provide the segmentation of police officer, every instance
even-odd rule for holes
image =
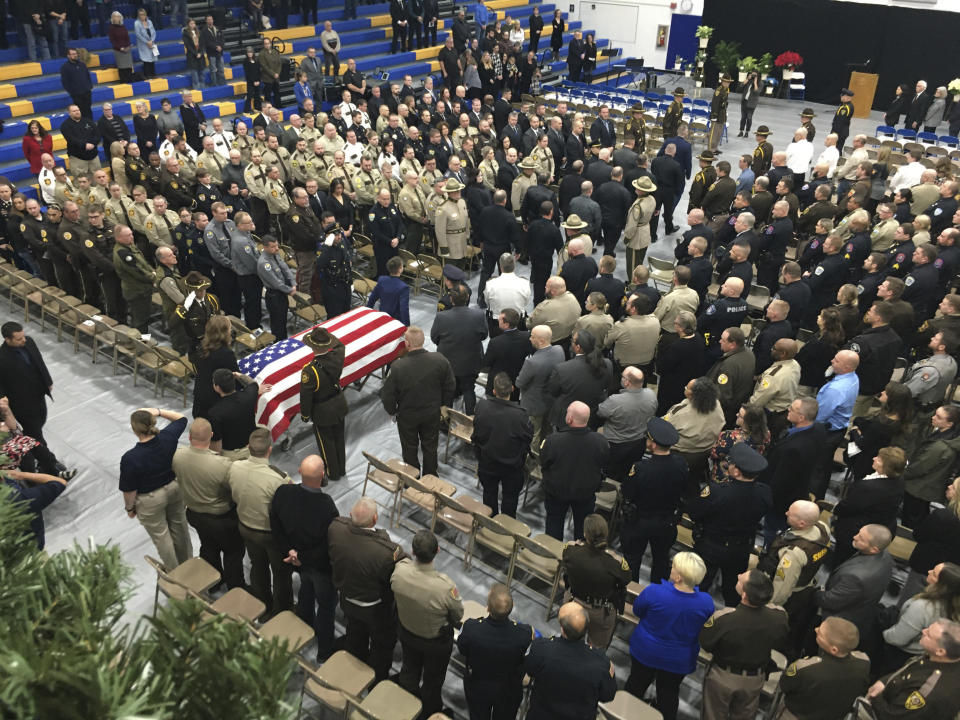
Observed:
[[[814,612],[812,602],[816,584],[816,576],[825,563],[830,547],[830,531],[826,524],[819,520],[820,510],[816,504],[807,500],[797,500],[790,505],[786,513],[787,529],[776,536],[760,557],[757,567],[773,581],[773,604],[784,606],[788,613],[790,630],[790,637],[786,648],[788,657],[797,657]]]
[[[375,528],[378,517],[377,504],[372,498],[364,496],[358,499],[347,517],[339,517],[333,520],[326,531],[334,584],[340,594],[340,605],[345,617],[345,649],[354,656],[373,667],[377,681],[388,679],[396,637],[393,594],[391,590],[390,579],[397,562],[405,556],[400,546],[393,542],[385,530]]]
[[[289,306],[288,297],[296,293],[296,283],[293,272],[285,260],[280,255],[280,247],[275,237],[267,235],[262,238],[263,250],[256,262],[257,277],[266,289],[265,301],[270,321],[271,331],[278,341],[287,339],[287,315]]]
[[[368,215],[368,226],[373,244],[377,267],[377,277],[387,275],[386,263],[392,257],[398,255],[397,248],[405,237],[405,230],[402,215],[398,209],[393,203],[389,190],[383,189],[377,193],[377,201],[371,209]]]
[[[237,213],[236,218],[236,227],[229,242],[230,254],[239,290],[243,298],[243,314],[245,323],[250,330],[255,330],[261,326],[262,312],[261,306],[262,284],[257,273],[258,254],[256,243],[252,236],[255,226],[249,213]]]
[[[789,243],[793,238],[793,223],[788,216],[789,212],[789,204],[782,200],[774,203],[771,222],[760,236],[761,246],[758,262],[757,282],[770,290],[771,294],[775,294],[778,289],[778,280],[781,268],[784,263],[786,250]]]
[[[271,165],[267,171],[267,179],[265,185],[265,201],[270,218],[270,224],[272,228],[276,228],[276,232],[282,233],[281,219],[290,207],[290,201],[279,168],[275,165]]]
[[[624,129],[624,133],[625,137],[632,134],[635,139],[634,151],[639,155],[645,154],[646,150],[645,140],[646,130],[646,125],[644,115],[644,109],[641,103],[637,103],[631,107],[631,119]]]
[[[206,291],[211,285],[211,280],[197,271],[190,271],[183,280],[183,284],[187,292],[184,302],[176,308],[176,313],[182,322],[187,335],[190,340],[190,349],[188,355],[195,366],[199,360],[198,350],[205,333],[207,323],[211,316],[221,313],[220,305],[216,296]]]
[[[767,462],[761,455],[744,443],[735,443],[728,456],[728,474],[733,482],[721,483],[711,482],[687,508],[696,526],[694,551],[704,559],[708,570],[699,588],[708,593],[718,571],[722,571],[723,596],[727,606],[733,606],[740,602],[740,595],[736,589],[739,574],[746,570],[750,552],[753,547],[758,523],[772,505],[772,495],[769,485],[754,482],[756,477],[767,467]]]
[[[954,716],[960,704],[960,624],[946,619],[939,619],[922,632],[919,643],[924,655],[911,659],[900,669],[884,680],[879,680],[866,691],[872,718],[879,720],[894,720],[898,718],[910,718],[914,720],[938,720]]]
[[[513,599],[507,587],[500,583],[494,583],[489,592],[487,600],[487,617],[466,619],[457,640],[458,649],[465,660],[464,689],[470,720],[502,720],[515,718],[522,699],[523,661],[534,635],[533,627],[509,619],[513,606]]]
[[[437,307],[438,312],[446,310],[454,306],[453,297],[453,292],[466,292],[469,306],[469,299],[472,294],[472,290],[466,283],[466,275],[458,266],[448,263],[443,266],[442,275],[444,286],[444,292],[438,300]]]
[[[740,407],[750,397],[754,384],[753,380],[756,370],[756,359],[752,351],[746,348],[744,333],[738,325],[722,331],[718,347],[723,354],[705,375],[717,383],[719,390],[719,398],[724,410],[728,425],[733,425]]]
[[[305,422],[313,422],[314,433],[320,454],[324,461],[328,477],[336,481],[345,475],[345,448],[344,419],[348,408],[340,383],[344,360],[345,350],[343,343],[324,328],[318,326],[303,338],[303,342],[314,351],[314,357],[301,373],[300,396],[301,419]]]
[[[194,200],[192,205],[195,210],[203,212],[209,216],[211,211],[210,208],[214,202],[223,202],[223,197],[220,188],[212,183],[213,179],[211,173],[204,169],[197,172],[197,185],[194,191]]]
[[[175,238],[173,232],[174,227],[179,224],[179,217],[175,211],[168,209],[167,199],[162,196],[156,196],[153,200],[153,211],[149,214],[144,222],[145,234],[153,250],[161,246],[173,247]],[[189,208],[192,204],[192,200],[185,205]]]
[[[607,551],[609,530],[606,520],[598,514],[591,514],[584,519],[584,541],[567,544],[563,551],[562,558],[565,585],[570,596],[586,610],[589,619],[587,634],[589,643],[596,648],[606,648],[611,641],[619,609],[623,607],[625,589],[632,576],[626,559],[619,559]]]
[[[700,169],[695,175],[689,191],[689,195],[688,212],[695,208],[699,208],[708,188],[710,188],[717,179],[717,174],[715,169],[712,164],[715,159],[714,151],[710,150],[704,150],[697,157],[700,163]]]
[[[853,92],[847,88],[843,88],[840,93],[841,102],[834,114],[831,127],[831,133],[836,134],[837,138],[836,146],[842,153],[845,141],[849,135],[850,129],[850,123],[854,113],[854,106],[851,101],[854,96]]]
[[[466,204],[461,197],[461,191],[466,187],[455,178],[449,178],[443,186],[443,191],[445,199],[436,212],[435,221],[435,231],[437,242],[440,252],[459,264],[463,263],[467,255],[467,247],[471,233],[471,226]]]
[[[855,624],[839,617],[829,617],[816,628],[816,639],[819,650],[819,655],[800,659],[787,666],[780,679],[781,701],[773,709],[772,718],[779,720],[798,720],[802,718],[823,717],[838,718],[846,716],[857,697],[864,694],[869,685],[870,661],[867,655],[854,649],[859,643],[859,632]]]
[[[620,531],[622,548],[633,580],[637,582],[647,544],[650,544],[652,555],[650,582],[655,584],[669,575],[670,562],[669,553],[675,539],[682,494],[688,483],[689,471],[684,459],[670,453],[670,448],[679,441],[679,435],[673,425],[661,418],[653,417],[648,421],[646,447],[651,456],[633,466],[622,485],[624,504],[623,512],[624,522]]]
[[[957,363],[953,356],[957,349],[958,343],[957,335],[952,330],[940,330],[933,335],[928,346],[933,352],[931,356],[915,363],[906,371],[903,381],[912,394],[921,413],[932,413],[943,400],[948,387],[957,375]]]
[[[83,242],[82,252],[89,265],[91,272],[95,273],[104,301],[106,313],[114,319],[126,318],[126,308],[121,291],[120,281],[113,266],[112,255],[114,242],[112,226],[107,226],[103,221],[103,207],[98,204],[91,204],[88,210],[87,234]]]
[[[293,202],[284,215],[282,221],[284,236],[293,248],[296,257],[298,269],[297,276],[297,289],[301,292],[309,294],[317,255],[317,246],[321,231],[320,221],[311,208],[307,192],[302,188],[294,188],[291,193]]]
[[[704,337],[707,342],[710,359],[715,361],[722,353],[719,347],[720,336],[726,328],[739,326],[748,313],[748,307],[746,301],[741,298],[742,282],[739,278],[730,277],[721,286],[718,299],[709,305],[697,321],[697,329]]]
[[[751,168],[757,178],[768,173],[771,165],[773,152],[773,145],[766,139],[772,134],[767,125],[760,125],[754,133],[757,141],[757,146],[753,152],[753,160]]]
[[[842,242],[839,236],[832,234],[827,237],[823,244],[824,257],[813,269],[804,273],[804,279],[811,289],[811,300],[803,322],[803,327],[813,327],[820,312],[823,308],[831,306],[835,301],[837,290],[845,282],[847,267],[843,257],[840,253]]]
[[[180,274],[177,268],[176,256],[172,248],[164,246],[156,250],[155,257],[157,261],[156,278],[157,287],[161,298],[162,314],[169,331],[171,344],[178,353],[184,354],[190,350],[190,342],[176,309],[184,302],[187,293]]]
[[[418,174],[413,170],[408,170],[404,176],[404,186],[399,190],[398,204],[406,223],[407,233],[405,244],[406,248],[415,254],[419,253],[425,238],[429,241],[431,219],[429,213],[426,195],[420,183]]]
[[[453,629],[463,618],[463,604],[455,584],[447,575],[434,569],[433,562],[439,548],[438,541],[432,532],[423,528],[415,534],[412,543],[412,557],[398,561],[391,578],[391,587],[395,596],[398,618],[398,632],[404,657],[398,680],[401,686],[421,699],[423,717],[428,716],[443,709],[441,693],[453,645]]]
[[[373,163],[368,156],[361,160],[360,168],[354,174],[353,178],[356,194],[356,204],[361,217],[368,217],[377,199],[377,188],[381,180],[380,172],[373,168]]]
[[[115,245],[113,251],[113,266],[120,280],[123,297],[127,304],[130,315],[130,325],[143,333],[147,333],[152,306],[152,295],[154,287],[154,273],[139,249],[135,246],[132,229],[124,225],[119,225],[114,228]]]
[[[332,212],[326,210],[323,215],[323,241],[316,260],[316,270],[320,275],[320,285],[327,317],[331,318],[350,310],[352,287],[352,267],[349,252],[343,243],[343,232],[337,224]]]
[[[699,640],[703,649],[713,654],[704,679],[702,709],[702,720],[718,720],[730,718],[754,718],[757,713],[761,691],[764,685],[771,651],[781,645],[787,635],[787,614],[781,606],[768,605],[773,594],[773,586],[769,578],[761,571],[753,569],[741,573],[737,579],[736,589],[740,600],[739,605],[718,610],[704,624]]]
[[[936,302],[936,295],[939,285],[939,269],[935,263],[938,255],[936,247],[931,243],[924,243],[915,249],[912,256],[913,262],[913,269],[904,279],[905,289],[900,299],[908,302],[914,307],[915,317],[918,323],[926,320],[932,316]]]
[[[662,121],[664,138],[672,138],[677,136],[679,126],[682,120],[684,110],[682,102],[685,95],[685,90],[681,87],[677,87],[673,93],[673,100],[670,104],[666,112]]]
[[[912,223],[902,223],[894,234],[893,246],[887,252],[887,275],[903,278],[910,272],[913,262],[912,258],[916,247],[913,241],[914,227]]]

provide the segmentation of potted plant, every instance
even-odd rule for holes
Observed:
[[[757,70],[757,60],[752,56],[746,56],[739,61],[738,66],[738,79],[740,83],[745,83],[749,73]]]
[[[691,62],[684,62],[683,67],[684,77],[689,77],[692,75],[693,63]]]
[[[699,48],[706,48],[711,37],[714,31],[712,27],[701,25],[696,28],[695,35],[699,40]]]
[[[777,68],[782,68],[782,76],[784,81],[791,80],[795,69],[803,64],[803,57],[797,53],[792,51],[787,51],[782,53],[775,59],[774,64]]]
[[[684,62],[684,58],[679,55],[675,55],[675,61],[674,70],[681,70]]]
[[[757,69],[761,76],[761,80],[765,80],[773,68],[773,57],[771,53],[766,53],[761,56],[757,62]]]
[[[740,45],[736,42],[729,42],[721,40],[716,44],[712,58],[713,63],[720,74],[727,73],[732,75],[739,65],[740,59],[739,51]]]

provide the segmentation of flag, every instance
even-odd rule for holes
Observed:
[[[342,388],[392,362],[399,355],[406,327],[385,313],[364,307],[360,307],[269,346],[240,360],[238,364],[240,372],[254,379],[261,385],[270,384],[272,389],[260,396],[257,411],[257,424],[270,428],[274,441],[285,431],[300,408],[300,373],[313,357],[313,350],[300,339],[317,327],[324,327],[345,345],[345,360],[340,382]]]

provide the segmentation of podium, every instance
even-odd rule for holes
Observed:
[[[869,117],[874,99],[878,82],[878,74],[854,71],[850,74],[849,88],[854,94],[853,100],[854,108],[854,112],[853,116],[859,118],[865,118]]]

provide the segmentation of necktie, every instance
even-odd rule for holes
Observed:
[[[222,171],[223,167],[222,163],[218,156],[216,152],[212,152],[211,154],[217,166],[219,171]]]
[[[165,213],[161,215],[168,232],[168,240],[172,240],[172,226],[170,222]]]

